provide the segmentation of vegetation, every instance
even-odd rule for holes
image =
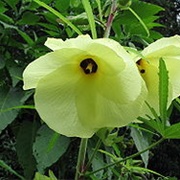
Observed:
[[[28,64],[37,58],[49,52],[49,49],[43,44],[49,36],[63,39],[76,37],[79,34],[90,34],[93,38],[105,36],[115,40],[124,46],[134,48],[141,50],[150,43],[164,36],[171,36],[180,33],[179,28],[179,22],[177,19],[178,12],[177,5],[180,1],[162,1],[156,0],[147,2],[138,0],[120,0],[116,1],[104,0],[93,0],[89,1],[73,0],[2,0],[0,3],[0,134],[0,177],[3,179],[24,179],[29,180],[33,179],[37,180],[74,179],[78,157],[80,139],[74,137],[69,138],[58,134],[49,128],[43,123],[35,110],[33,96],[34,90],[23,91],[23,87],[22,72]],[[166,67],[162,60],[160,64],[160,81],[161,113],[159,118],[151,108],[154,115],[150,121],[145,118],[140,118],[144,123],[139,124],[137,123],[121,128],[116,128],[111,131],[100,131],[99,134],[93,136],[88,142],[86,158],[86,169],[83,175],[83,179],[118,179],[122,180],[135,179],[164,179],[175,180],[180,179],[180,161],[179,152],[180,124],[179,120],[180,114],[180,102],[179,97],[175,99],[169,109],[166,112],[168,85],[168,76]],[[107,28],[106,24],[110,15],[113,20],[111,26]],[[117,4],[114,12],[112,11],[115,1]]]

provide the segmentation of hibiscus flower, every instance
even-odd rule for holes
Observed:
[[[159,65],[159,61],[162,57],[166,65],[168,71],[169,81],[168,105],[168,107],[169,107],[173,99],[177,98],[180,94],[180,36],[176,35],[175,36],[162,38],[152,43],[144,49],[141,53],[141,57],[137,59],[136,63],[140,72],[140,73],[146,84],[148,91],[147,99],[146,100],[150,106],[154,108],[159,115],[159,77],[158,75],[159,71],[158,67]],[[147,108],[143,108],[145,109],[144,113],[148,114],[151,111],[147,111]]]
[[[46,41],[45,45],[51,49],[52,51],[30,63],[26,68],[23,74],[24,84],[24,89],[28,89],[35,88],[35,94],[34,98],[35,102],[35,106],[42,120],[52,129],[59,133],[70,137],[74,136],[84,138],[88,138],[90,137],[101,128],[108,127],[119,127],[124,126],[133,121],[139,116],[147,91],[143,80],[140,75],[136,66],[131,57],[118,42],[107,38],[91,39],[89,35],[81,35],[76,38],[68,39],[64,41],[60,39],[50,38]]]

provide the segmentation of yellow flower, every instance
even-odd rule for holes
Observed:
[[[169,79],[169,87],[168,102],[168,106],[171,104],[172,100],[179,96],[180,94],[180,36],[175,35],[177,36],[162,38],[152,43],[141,52],[142,57],[136,62],[140,72],[146,84],[148,91],[147,101],[159,114],[159,106],[158,102],[159,98],[158,94],[159,86],[159,77],[158,75],[159,69],[158,69],[160,57],[161,58],[165,61],[167,67]]]
[[[42,120],[47,123],[47,125],[58,133],[68,136],[75,136],[85,138],[91,137],[98,129],[105,127],[118,127],[126,125],[134,120],[139,115],[146,93],[146,87],[139,73],[135,64],[129,54],[116,42],[110,39],[104,38],[92,40],[88,35],[82,35],[75,38],[64,41],[60,39],[48,38],[45,44],[48,47],[53,51],[39,58],[28,65],[23,74],[24,82],[24,89],[28,89],[35,88],[35,106]]]

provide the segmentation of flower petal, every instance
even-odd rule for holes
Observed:
[[[102,67],[103,73],[100,71],[91,75],[86,75],[83,71],[79,71],[75,66],[79,67],[79,64],[65,64],[53,72],[43,77],[37,84],[35,98],[35,106],[41,117],[51,128],[58,132],[67,136],[90,137],[100,128],[107,127],[117,127],[126,125],[138,117],[146,94],[146,90],[142,80],[133,61],[129,61],[126,65],[124,69],[119,68],[119,72],[114,74],[105,73],[104,69],[109,69],[113,71],[113,67],[117,70],[116,66],[109,67],[113,61],[106,60],[106,63],[103,63],[104,59],[101,59],[100,70]],[[118,56],[115,58],[120,68],[121,62],[121,57],[118,62]],[[100,59],[98,59],[97,63],[99,63]]]
[[[129,65],[129,70],[128,68],[119,73],[117,76],[110,76],[106,75],[98,77],[96,77],[95,81],[87,81],[82,79],[77,83],[81,85],[79,85],[76,94],[78,94],[76,99],[77,109],[81,111],[78,112],[80,118],[84,125],[93,128],[114,127],[118,127],[126,125],[131,122],[135,120],[139,115],[145,99],[147,91],[144,82],[140,76],[135,66],[130,68],[131,65]]]
[[[77,63],[77,59],[80,59],[82,54],[86,54],[86,53],[78,49],[70,49],[72,50],[66,49],[62,49],[55,52],[52,52],[40,57],[31,63],[27,66],[23,73],[24,86],[22,87],[26,90],[27,89],[35,88],[36,87],[39,80],[48,74],[53,72],[55,70],[62,66],[63,64],[68,63],[69,63],[70,60],[72,64],[75,63]]]
[[[67,39],[64,41],[62,39],[52,38],[48,38],[46,42],[45,41],[45,45],[49,48],[54,51],[57,50],[70,47],[71,48],[76,48],[78,47],[80,49],[86,49],[87,46],[90,40],[91,43],[92,40],[90,36],[88,35],[79,35],[79,36],[75,38]]]
[[[59,133],[68,136],[76,136],[84,138],[91,137],[99,128],[110,127],[118,127],[126,125],[130,122],[134,121],[138,116],[144,103],[144,99],[147,92],[144,81],[142,79],[135,64],[129,55],[119,43],[109,39],[99,39],[93,40],[87,35],[85,36],[80,36],[74,39],[70,39],[65,41],[53,39],[48,39],[46,45],[54,51],[36,60],[29,65],[24,72],[24,89],[32,88],[36,88],[35,97],[35,106],[40,116],[47,124],[50,127]],[[93,67],[96,67],[94,71]]]
[[[94,40],[90,39],[90,37],[88,36],[82,36],[81,38],[79,37],[76,39],[71,40],[67,41],[62,41],[62,46],[63,48],[47,54],[39,58],[28,65],[23,73],[24,85],[23,89],[26,89],[35,88],[39,80],[44,76],[52,72],[58,68],[62,65],[66,63],[77,63],[77,59],[79,62],[84,59],[89,58],[95,58],[97,61],[99,69],[98,70],[102,73],[108,74],[112,74],[117,73],[125,67],[125,59],[130,59],[130,58],[124,49],[120,48],[118,49],[123,51],[117,51],[117,52],[102,43],[94,43]],[[80,39],[81,44],[79,45],[78,39],[79,40]],[[69,44],[67,42],[74,42]],[[76,42],[76,48],[75,45],[75,40]],[[120,44],[119,47],[121,47]],[[55,41],[54,39],[53,42]]]
[[[180,80],[179,82],[180,72],[179,70],[180,66],[180,36],[175,36],[166,38],[162,38],[158,40],[151,44],[142,51],[143,59],[144,59],[150,63],[151,67],[153,67],[157,69],[155,74],[154,70],[148,70],[146,74],[147,74],[145,80],[149,87],[148,87],[149,91],[149,100],[151,99],[153,105],[157,104],[156,99],[158,100],[157,95],[158,97],[158,79],[157,75],[159,63],[159,59],[161,58],[165,61],[168,72],[169,78],[169,100],[168,105],[170,105],[171,101],[180,95]],[[155,82],[157,83],[156,88],[156,94],[155,91]],[[149,89],[149,88],[152,87],[154,93],[151,92],[153,91]],[[156,80],[153,78],[156,77]]]
[[[141,75],[145,82],[148,90],[148,94],[146,100],[146,101],[159,115],[159,74],[158,76],[159,71],[158,67],[152,64],[151,65],[151,61],[147,62],[146,60],[139,60],[138,66],[140,66],[139,68]],[[168,105],[169,106],[172,100],[172,87],[171,82],[169,82],[169,86]],[[144,114],[150,115],[152,114],[150,110],[145,103],[144,106],[142,113],[144,113],[141,115],[146,115]],[[142,70],[144,71],[141,72],[141,70]]]
[[[100,91],[100,84],[97,90],[97,86],[98,81],[93,79],[88,76],[83,77],[81,73],[76,73],[73,65],[68,64],[61,67],[52,73],[46,76],[40,80],[38,84],[36,89],[35,100],[35,104],[36,108],[39,113],[41,118],[46,122],[48,126],[56,131],[61,134],[68,136],[76,136],[86,138],[91,137],[99,128],[108,127],[117,127],[126,125],[131,122],[139,115],[140,109],[143,103],[145,90],[141,91],[135,101],[129,102],[123,104],[119,98],[120,94],[119,89],[111,91],[113,87],[107,89],[103,89],[104,87]],[[111,94],[112,99],[108,98],[101,92],[105,90],[105,94]],[[114,97],[118,97],[118,100],[114,101]],[[125,99],[122,93],[122,100]],[[142,83],[140,88],[143,88]]]
[[[169,83],[172,87],[171,88],[171,95],[169,92],[169,95],[171,99],[168,99],[171,101],[180,95],[180,80],[179,82],[180,72],[179,70],[180,66],[180,55],[178,59],[178,57],[173,57],[173,56],[171,57],[162,57],[166,64],[166,65],[168,72],[169,79]],[[149,59],[151,64],[155,67],[155,66],[157,67],[160,66],[156,63],[159,63],[159,59],[157,58],[150,59],[149,57]],[[180,47],[179,50],[180,52]]]
[[[79,86],[77,92],[79,92],[76,99],[76,103],[78,111],[79,118],[80,118],[83,125],[92,128],[114,127],[119,127],[124,126],[131,122],[132,122],[139,116],[144,100],[144,94],[146,93],[146,89],[143,89],[144,86],[141,86],[142,90],[138,97],[136,97],[136,100],[131,102],[123,103],[120,101],[114,101],[111,99],[107,98],[100,93],[102,92],[98,92],[96,88],[92,85],[87,84],[86,89]],[[117,97],[119,98],[117,99],[121,99],[117,96],[121,93],[117,91],[116,94],[111,95]],[[114,87],[110,88],[109,89],[108,93],[111,93],[111,90]],[[86,82],[82,82],[83,85]]]
[[[162,57],[175,56],[180,56],[180,50],[179,52],[180,44],[180,36],[176,35],[172,37],[168,37],[162,38],[152,43],[142,51],[142,55],[148,59],[149,58],[154,58],[152,57],[158,58],[158,59]]]
[[[124,47],[119,44],[118,42],[108,38],[98,38],[100,39],[96,39],[92,40],[95,42],[92,44],[100,44],[109,48],[113,50],[115,51],[113,52],[116,52],[118,56],[122,58],[124,62],[125,60],[125,62],[133,59],[132,58],[127,52],[124,48]],[[105,51],[102,52],[105,53]],[[109,59],[112,60],[112,58]]]
[[[48,47],[53,51],[66,48],[76,48],[89,52],[89,54],[93,55],[94,56],[107,57],[105,58],[112,62],[113,58],[112,56],[111,58],[111,54],[109,54],[110,51],[115,53],[125,61],[127,60],[125,59],[131,59],[130,55],[126,52],[124,48],[117,42],[111,39],[107,38],[91,39],[92,38],[88,35],[80,35],[76,38],[67,39],[64,41],[61,39],[52,38],[48,38],[45,44]]]
[[[77,112],[77,108],[75,102],[76,93],[75,95],[75,89],[77,85],[77,82],[80,77],[75,71],[73,65],[64,65],[52,73],[47,75],[39,81],[36,89],[35,98],[35,106],[42,120],[46,122],[48,126],[57,132],[64,135],[69,136],[76,136],[84,138],[87,138],[92,136],[96,130],[92,128],[88,127],[84,127],[79,120]]]
[[[124,57],[120,56],[119,55],[117,52],[110,48],[104,45],[99,43],[95,43],[93,40],[86,49],[87,54],[87,58],[88,56],[93,58],[96,60],[99,67],[99,69],[100,73],[105,74],[114,75],[112,74],[117,74],[124,69],[126,65],[125,62]]]
[[[177,58],[171,58],[171,60],[167,58],[165,58],[166,65],[169,73],[169,82],[170,82],[173,89],[172,90],[172,99],[173,99],[177,98],[180,94],[180,70],[179,72],[180,66],[180,56]],[[180,47],[179,50],[180,52]]]

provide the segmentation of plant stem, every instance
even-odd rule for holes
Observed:
[[[110,12],[107,23],[106,24],[106,28],[104,33],[104,37],[107,38],[109,37],[112,24],[113,20],[114,20],[115,14],[117,7],[116,0],[112,0],[112,3]]]
[[[103,22],[103,18],[101,4],[101,0],[96,0],[97,6],[98,4],[99,17],[101,24]]]
[[[14,170],[2,160],[0,160],[0,167],[4,168],[5,169],[11,173],[17,176],[19,179],[24,180],[26,179],[23,177]]]
[[[127,160],[130,159],[131,159],[138,156],[154,147],[161,143],[163,140],[164,142],[164,138],[161,138],[161,139],[154,143],[150,145],[150,146],[143,150],[129,156],[125,158],[120,160],[113,163],[111,163],[107,165],[92,172],[85,174],[87,176],[91,175],[98,172],[102,170],[110,167],[122,162]]]
[[[100,138],[96,144],[95,149],[94,147],[94,151],[89,159],[89,160],[85,167],[84,172],[90,167],[91,163],[95,156],[100,146],[102,141],[101,140]]]
[[[88,139],[86,138],[82,138],[80,144],[79,152],[78,155],[78,159],[76,169],[75,180],[80,180],[81,177],[83,172],[84,172],[84,165],[85,167],[84,163],[85,163],[86,152]]]

